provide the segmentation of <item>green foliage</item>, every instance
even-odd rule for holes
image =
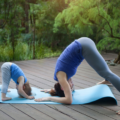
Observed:
[[[66,29],[66,26],[64,26],[58,31],[60,32],[54,33],[53,27],[55,18],[57,15],[59,13],[67,7],[67,5],[64,0],[51,0],[47,1],[37,1],[41,3],[37,5],[35,5],[31,4],[31,15],[34,8],[36,19],[36,38],[38,43],[39,43],[40,45],[42,40],[43,42],[42,44],[47,45],[45,46],[52,48],[55,52],[56,48],[59,48],[63,46],[63,45],[65,46],[71,42],[71,39],[74,40],[70,37],[74,35],[70,35],[68,29]],[[65,42],[63,41],[67,41],[67,43]]]
[[[37,59],[50,57],[59,56],[61,53],[61,51],[59,50],[53,52],[51,49],[43,45],[43,43],[39,44],[41,45],[36,44],[36,57]]]
[[[33,37],[32,33],[22,33],[18,36],[17,41],[20,42],[18,41],[29,43],[33,42],[32,41],[32,35]]]
[[[0,54],[1,52],[0,57],[0,61],[12,61],[14,56],[14,61],[15,60],[17,60],[17,61],[21,60],[25,60],[32,59],[32,52],[30,50],[30,46],[29,48],[27,44],[22,42],[18,42],[16,45],[15,50],[15,52],[13,56],[13,50],[11,45],[10,44],[4,45],[0,45]],[[60,55],[62,51],[58,50],[54,52],[49,48],[45,46],[42,44],[40,45],[36,44],[36,58],[39,59],[49,57],[59,56]]]
[[[64,49],[69,43],[78,38],[84,36],[90,37],[92,39],[97,43],[98,43],[97,47],[101,50],[120,50],[120,19],[119,8],[120,4],[119,0],[80,0],[35,0],[36,4],[34,2],[28,3],[24,0],[15,1],[13,0],[0,0],[0,53],[1,51],[0,59],[1,61],[22,60],[29,59],[33,58],[34,49],[36,58],[40,58],[47,57],[56,56],[60,54],[62,49]],[[27,7],[23,7],[28,4],[28,15],[26,12]],[[26,32],[27,27],[30,29]],[[35,50],[34,47],[34,42],[35,44]],[[28,20],[25,19],[28,17]]]
[[[29,48],[27,44],[22,42],[18,42],[16,46],[15,47],[14,59],[17,60],[23,60],[27,59],[28,54],[29,50]]]
[[[0,29],[0,44],[4,44],[7,43],[8,44],[10,40],[10,30],[8,29]]]
[[[118,39],[114,39],[110,37],[106,37],[102,39],[101,39],[99,43],[98,42],[97,47],[100,51],[105,50],[117,50],[119,53],[120,49],[120,40]]]
[[[52,28],[53,28],[54,20],[54,19],[60,10],[61,12],[65,7],[66,5],[63,0],[52,0],[48,1],[44,0],[38,0],[37,3],[38,4],[34,4],[30,3],[29,16],[29,21],[28,21],[30,32],[28,33],[24,33],[26,24],[24,20],[26,16],[26,12],[24,7],[26,3],[25,0],[13,1],[14,0],[7,1],[1,0],[0,3],[0,42],[1,46],[0,47],[0,51],[4,51],[1,53],[0,60],[4,61],[19,60],[30,59],[34,56],[32,55],[33,51],[33,45],[32,47],[33,41],[33,24],[31,20],[33,17],[34,15],[36,23],[35,26],[35,41],[37,41],[36,48],[36,57],[39,58],[43,58],[45,53],[46,48],[48,51],[46,52],[50,51],[50,54],[53,54],[53,52],[51,52],[51,45],[55,46],[53,44],[56,39],[58,34],[53,33]],[[49,50],[47,49],[45,45],[47,45],[50,47]],[[42,44],[41,41],[44,41]],[[51,12],[51,14],[48,13]]]
[[[0,57],[0,61],[11,61],[13,58],[13,52],[12,47],[9,43],[8,45],[0,45],[0,54],[1,52]]]
[[[70,6],[66,9],[64,9],[62,13],[59,13],[55,19],[54,30],[54,32],[58,32],[59,31],[61,27],[66,26],[68,28],[69,32],[75,34],[75,33],[79,34],[79,38],[81,36],[88,36],[93,33],[92,29],[90,25],[92,24],[88,23],[88,17],[86,16],[85,9],[88,9],[89,7],[90,2],[85,0],[86,1],[82,1],[83,6],[82,7],[81,3],[78,4],[78,1],[70,1],[72,2],[68,5]],[[80,0],[79,1],[80,2]]]
[[[114,1],[110,0],[96,0],[98,1],[90,0],[74,0],[69,3],[69,7],[66,9],[65,9],[60,13],[59,13],[55,19],[54,30],[54,32],[58,32],[62,26],[66,25],[68,29],[69,29],[71,33],[76,33],[76,32],[81,34],[81,33],[85,35],[83,36],[89,36],[87,37],[93,36],[97,36],[93,38],[98,38],[99,35],[103,36],[101,40],[101,37],[99,37],[99,39],[100,41],[98,45],[101,50],[105,48],[104,45],[110,44],[108,48],[106,49],[117,49],[119,48],[117,44],[119,43],[120,39],[120,28],[119,23],[120,19],[119,8],[120,4],[119,0]],[[95,26],[97,28],[95,32],[94,30]]]
[[[48,49],[45,49],[45,52],[44,56],[45,58],[49,57],[53,57],[60,56],[60,55],[62,52],[63,51],[59,50],[53,52],[50,48],[46,48]]]
[[[41,43],[40,46],[38,43],[36,46],[36,58],[43,58],[44,56],[46,47]]]

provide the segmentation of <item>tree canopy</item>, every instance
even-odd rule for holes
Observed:
[[[95,0],[97,1],[91,0],[72,0],[70,1],[66,0],[67,4],[68,2],[69,4],[68,8],[63,10],[63,11],[58,14],[55,20],[54,29],[55,32],[59,31],[59,28],[62,26],[67,25],[68,29],[73,33],[79,32],[80,33],[84,33],[84,35],[89,36],[90,34],[94,34],[94,36],[103,35],[103,39],[100,40],[98,44],[98,46],[101,50],[105,48],[108,44],[107,49],[119,49],[120,47],[120,19],[119,8],[120,4],[119,0],[114,1],[112,0]],[[96,27],[97,32],[95,34],[94,31],[93,27]]]
[[[3,54],[0,55],[0,59],[9,61],[15,59],[19,60],[20,59],[27,59],[36,58],[44,55],[46,47],[52,51],[55,51],[59,49],[62,50],[71,42],[75,39],[80,37],[85,36],[89,37],[95,41],[99,50],[115,50],[118,54],[120,50],[120,19],[119,8],[120,4],[119,0],[80,0],[1,0],[0,3],[0,41],[1,45],[0,47],[0,51],[3,51]]]

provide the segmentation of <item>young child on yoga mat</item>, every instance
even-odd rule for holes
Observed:
[[[57,82],[54,86],[54,89],[48,90],[42,90],[45,92],[49,92],[52,96],[56,95],[60,96],[60,98],[56,97],[51,97],[35,99],[37,102],[49,100],[51,101],[58,102],[66,104],[71,104],[72,102],[72,90],[74,85],[73,85],[71,77],[76,74],[77,68],[83,60],[84,58],[88,63],[99,75],[105,79],[105,80],[99,83],[100,84],[113,84],[119,92],[120,90],[120,77],[115,74],[111,71],[103,58],[98,51],[95,44],[91,39],[86,37],[82,37],[72,42],[62,53],[58,59],[56,65],[54,75],[54,79],[59,82]],[[117,113],[120,114],[120,111]]]
[[[13,80],[16,84],[16,88],[18,92],[18,94],[22,97],[24,97],[28,99],[34,99],[34,97],[29,95],[31,95],[31,88],[28,81],[23,72],[20,67],[15,64],[10,62],[6,62],[1,66],[2,78],[2,84],[1,95],[2,101],[10,100],[13,98],[7,97],[6,96],[7,90],[9,93],[8,88],[9,84],[11,79],[13,79]]]

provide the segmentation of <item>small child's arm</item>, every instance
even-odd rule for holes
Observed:
[[[24,79],[22,79],[18,81],[19,83],[19,85],[17,85],[17,89],[19,94],[24,97],[28,99],[34,99],[34,96],[29,96],[25,93],[23,89],[24,85]]]
[[[19,83],[18,88],[17,89],[19,94],[24,97],[28,99],[28,95],[23,91],[23,85],[25,84]]]

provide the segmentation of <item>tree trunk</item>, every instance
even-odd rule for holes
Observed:
[[[14,39],[14,34],[12,30],[11,31],[11,39],[13,51],[13,61],[14,59],[14,55],[15,49],[15,45],[14,42],[15,44]]]
[[[120,53],[119,51],[118,56],[115,60],[114,63],[119,63],[120,65]]]
[[[21,3],[25,13],[25,16],[24,16],[22,21],[21,22],[22,27],[25,27],[25,31],[22,32],[27,33],[29,33],[29,10],[30,8],[29,3],[25,2],[23,3]]]
[[[25,33],[29,33],[29,8],[30,8],[28,3],[25,3]]]
[[[2,19],[0,19],[0,28],[3,29],[5,27],[6,21]]]
[[[35,59],[35,16],[33,14],[33,59]]]
[[[36,4],[36,1],[38,0],[25,0],[29,3],[33,3]]]

